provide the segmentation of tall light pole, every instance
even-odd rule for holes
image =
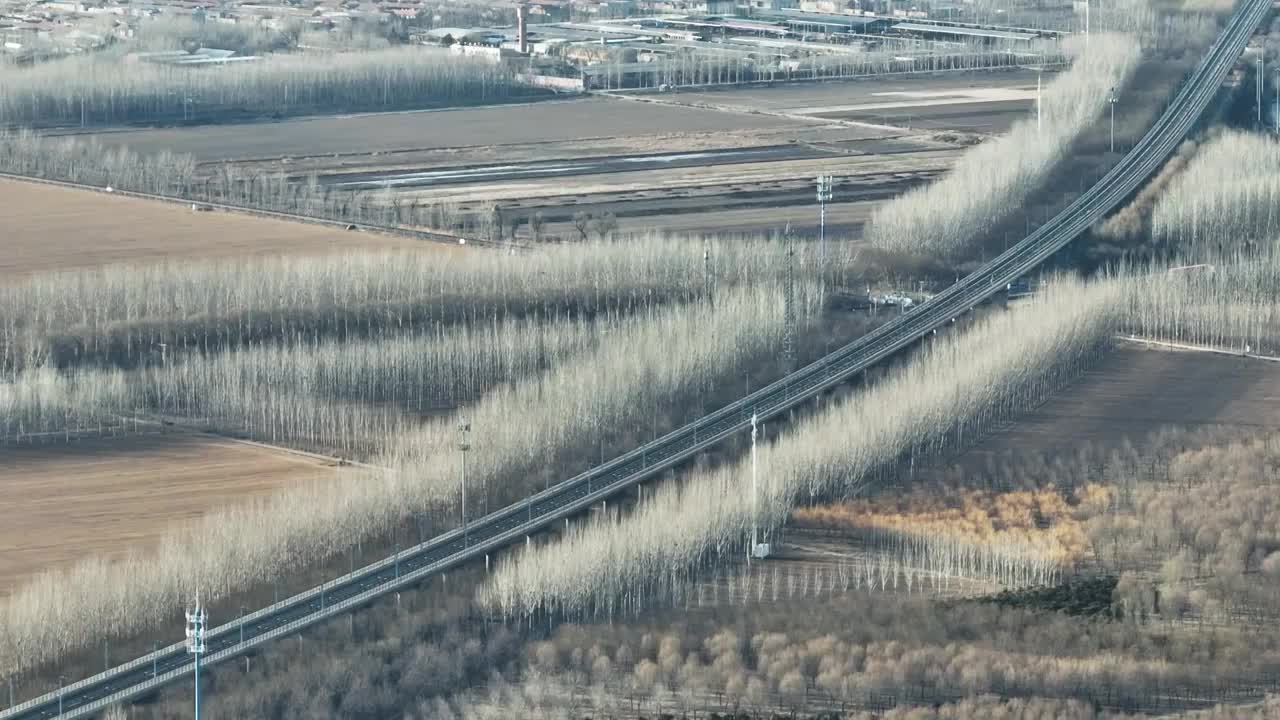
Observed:
[[[1040,135],[1042,131],[1042,79],[1043,59],[1037,69],[1037,85],[1036,106],[1037,134]]]
[[[1273,120],[1274,131],[1280,135],[1280,69],[1273,71],[1276,79],[1273,85],[1275,106],[1274,104]]]
[[[1257,80],[1256,84],[1257,104],[1257,119],[1259,131],[1264,128],[1262,115],[1263,99],[1263,81],[1265,66],[1265,50],[1259,52],[1257,63]]]
[[[205,639],[205,632],[207,620],[206,610],[201,606],[198,593],[197,594],[194,609],[186,612],[186,643],[188,651],[194,656],[194,667],[195,681],[194,704],[195,720],[199,720],[200,714],[200,683],[199,679],[200,657],[206,650]]]
[[[751,419],[751,452],[752,500],[752,516],[751,539],[748,554],[748,562],[755,555],[758,541],[757,525],[758,519],[758,490],[757,467],[757,447],[758,415],[754,410]]]
[[[794,239],[788,222],[784,235],[786,266],[786,271],[784,283],[784,319],[783,354],[786,365],[786,372],[790,373],[795,367],[795,348],[794,327],[795,321],[794,298]]]
[[[1114,132],[1115,108],[1117,101],[1116,92],[1113,86],[1110,91],[1109,101],[1110,111],[1110,152],[1115,153]]]
[[[712,277],[710,264],[709,239],[704,239],[703,267],[704,273],[704,292],[708,300],[710,308],[714,310],[715,305],[712,284]]]
[[[1089,46],[1090,26],[1089,20],[1090,16],[1090,0],[1085,0],[1085,35],[1086,49],[1087,51]]]
[[[826,250],[825,227],[826,203],[832,199],[833,187],[831,175],[819,175],[816,179],[816,196],[820,209],[819,258],[819,273],[825,272]]]
[[[461,452],[461,494],[460,505],[461,519],[464,532],[464,547],[466,546],[467,540],[468,526],[466,508],[466,453],[471,447],[469,441],[470,424],[464,420],[458,427],[460,433],[459,448]]]

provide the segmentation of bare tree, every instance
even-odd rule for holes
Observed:
[[[530,217],[528,222],[531,234],[531,238],[534,243],[541,242],[541,235],[545,221],[542,211],[537,211]]]
[[[594,223],[595,229],[600,240],[605,240],[609,238],[617,228],[618,224],[616,216],[611,211],[606,213],[594,219]]]
[[[472,216],[472,221],[475,233],[485,239],[493,241],[495,234],[500,236],[501,232],[500,226],[495,230],[495,220],[500,216],[496,206],[489,206],[478,211]]]
[[[36,64],[29,72],[6,73],[0,79],[0,124],[9,125],[68,123],[110,124],[189,117],[195,105],[202,120],[215,120],[243,111],[290,115],[313,112],[318,108],[340,109],[437,106],[458,103],[490,102],[523,92],[509,68],[467,58],[446,57],[412,48],[395,48],[366,52],[329,54],[322,64],[313,56],[285,54],[269,55],[252,66],[228,66],[215,73],[189,73],[185,69],[144,63],[124,69],[120,62],[95,54]]]
[[[1060,75],[1045,88],[1042,119],[1022,120],[997,139],[969,148],[943,179],[903,194],[876,209],[867,232],[868,242],[880,248],[897,252],[957,256],[972,250],[972,244],[992,224],[1003,220],[1040,184],[1106,107],[1108,87],[1123,87],[1138,65],[1139,49],[1137,38],[1123,35],[1097,35],[1088,54],[1076,39],[1072,49],[1079,54],[1070,70]]]
[[[580,235],[581,240],[584,242],[588,240],[588,229],[592,222],[592,215],[584,211],[579,211],[574,214],[572,223]]]
[[[504,227],[503,223],[501,207],[495,204],[491,210],[490,217],[487,224],[489,238],[491,241],[500,242],[503,238]]]

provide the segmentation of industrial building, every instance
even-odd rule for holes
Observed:
[[[887,72],[947,70],[955,57],[984,54],[990,64],[965,67],[1013,65],[1028,54],[1051,55],[1056,33],[919,17],[919,12],[880,16],[869,11],[838,13],[779,6],[788,0],[768,0],[769,8],[744,7],[739,0],[707,0],[706,8],[726,10],[723,14],[693,13],[614,18],[600,16],[553,22],[522,4],[515,27],[484,29],[437,28],[424,35],[423,42],[454,44],[458,54],[488,57],[496,61],[515,60],[527,76],[547,78],[580,80],[580,89],[666,88],[729,83],[846,77]]]

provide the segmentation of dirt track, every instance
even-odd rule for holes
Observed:
[[[0,497],[21,499],[0,504],[0,593],[42,569],[66,566],[94,554],[112,555],[153,545],[170,524],[188,520],[217,507],[270,493],[277,488],[331,476],[335,470],[314,459],[213,437],[184,434],[168,434],[85,440],[77,442],[0,448]]]
[[[661,102],[774,113],[790,117],[849,121],[924,130],[948,129],[990,133],[1004,132],[1015,121],[1033,111],[1037,75],[1029,69],[932,75],[871,77],[845,81],[781,84],[770,87],[731,87],[658,96]]]

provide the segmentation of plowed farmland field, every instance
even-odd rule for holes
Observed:
[[[64,567],[93,555],[117,556],[129,550],[151,548],[170,524],[184,522],[221,506],[265,495],[283,487],[331,477],[336,470],[320,460],[240,442],[187,433],[170,433],[0,448],[0,542],[0,595],[32,574],[47,568]]]
[[[410,247],[438,248],[443,252],[451,251],[451,246],[371,233],[349,232],[339,228],[223,212],[195,212],[188,206],[35,183],[0,180],[0,278],[34,272],[98,266],[115,263],[234,257],[287,253],[310,254],[364,248]]]
[[[1175,351],[1123,345],[1069,388],[966,453],[960,462],[985,464],[985,457],[1032,452],[1069,453],[1084,442],[1107,449],[1127,440],[1138,446],[1150,434],[1166,427],[1239,426],[1244,430],[1280,427],[1280,364],[1190,351]]]

